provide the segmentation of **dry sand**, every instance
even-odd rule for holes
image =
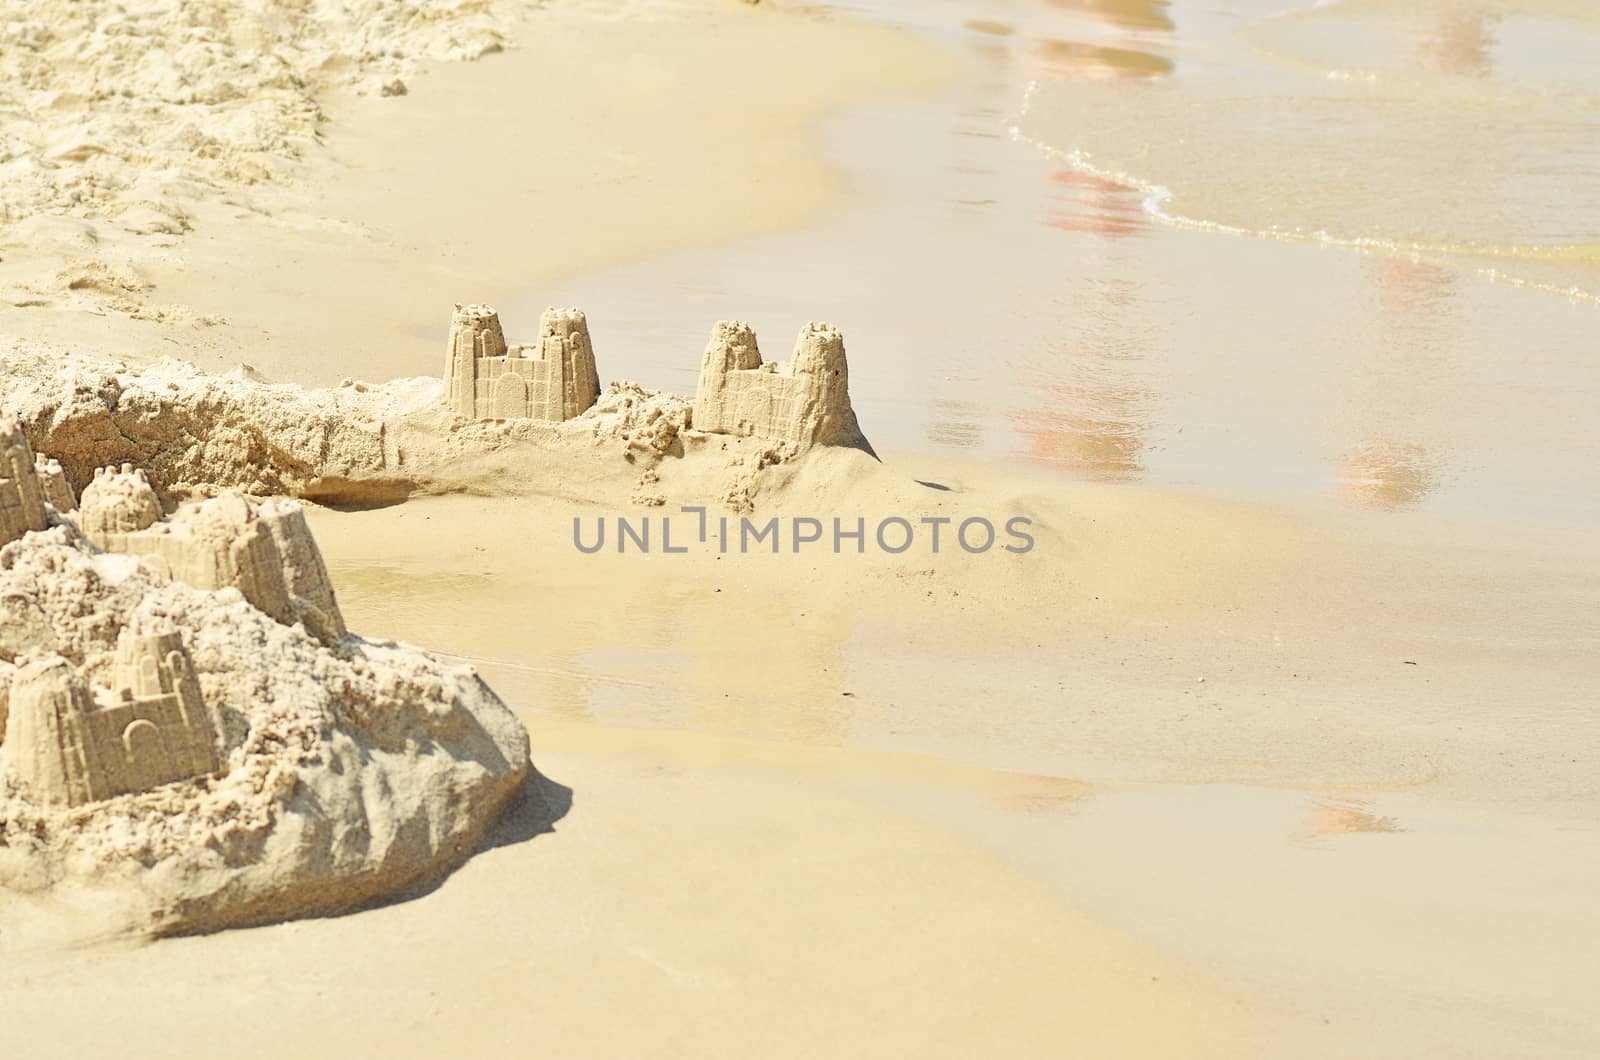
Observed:
[[[52,176],[15,206],[0,241],[0,334],[21,334],[143,360],[158,350],[221,371],[245,361],[275,380],[331,384],[346,376],[378,380],[437,372],[439,315],[462,298],[490,301],[568,273],[687,243],[699,244],[802,224],[840,197],[839,179],[817,156],[815,122],[843,105],[904,97],[951,75],[959,67],[941,53],[884,27],[775,13],[726,0],[657,4],[598,0],[537,7],[516,3],[429,4],[434,12],[351,35],[346,23],[302,16],[247,14],[246,5],[224,5],[225,13],[258,34],[282,18],[311,38],[279,49],[295,87],[248,90],[234,82],[252,53],[216,46],[229,60],[195,58],[195,78],[225,97],[214,109],[175,105],[113,123],[84,86],[126,76],[140,50],[36,74],[37,139],[89,125],[112,150],[54,156],[47,145],[22,147],[12,165]],[[117,211],[152,199],[179,216],[166,226],[128,226]],[[212,35],[229,41],[229,19],[209,5],[188,5],[191,15],[149,27],[170,37],[177,22],[221,22]],[[100,172],[153,174],[172,185],[161,193],[106,187]],[[365,90],[396,74],[409,78],[405,97],[338,92],[348,81]],[[216,143],[198,149],[210,162],[196,171],[180,131],[201,124]],[[427,60],[469,57],[501,41],[517,41],[516,54],[442,66]],[[73,198],[86,185],[98,198]]]
[[[577,1056],[1469,1056],[1592,1056],[1594,818],[1596,546],[1587,534],[1261,507],[1037,476],[915,454],[828,450],[776,461],[752,443],[655,444],[683,400],[614,387],[586,420],[438,434],[435,380],[382,381],[438,371],[449,306],[670,246],[798,225],[837,198],[841,181],[815,158],[815,121],[834,108],[915,91],[950,75],[950,60],[888,30],[734,4],[560,4],[518,16],[509,5],[462,5],[468,31],[445,19],[333,60],[328,78],[370,90],[359,99],[310,88],[328,120],[296,124],[266,186],[217,175],[181,196],[188,231],[137,234],[106,219],[138,200],[117,188],[91,218],[74,204],[7,227],[0,320],[12,382],[3,396],[76,476],[93,462],[93,424],[140,454],[171,496],[240,485],[340,502],[312,516],[351,628],[416,642],[446,662],[472,662],[529,728],[554,831],[526,806],[437,891],[354,916],[133,947],[75,951],[41,942],[67,913],[28,908],[33,938],[2,938],[0,1047],[30,1055],[158,1056],[224,1038],[239,1055],[527,1051]],[[666,517],[687,503],[770,516],[1031,518],[1034,550],[850,555],[578,554],[572,518]],[[413,70],[410,55],[450,58],[455,34],[524,48],[474,64]],[[252,372],[201,378],[183,364],[136,370],[170,352],[223,373],[246,360],[274,379],[345,387],[264,391]],[[293,63],[320,70],[316,42],[347,38],[331,26]],[[122,370],[72,360],[98,352],[131,362]],[[90,381],[64,401],[59,371]],[[605,375],[605,320],[594,337]]]

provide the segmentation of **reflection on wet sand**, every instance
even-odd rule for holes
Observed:
[[[1111,407],[1106,414],[1097,416],[1090,412],[1065,411],[1053,414],[1033,409],[1019,416],[1021,430],[1029,441],[1028,455],[1035,459],[1063,465],[1091,478],[1110,481],[1131,478],[1141,470],[1139,456],[1144,444],[1139,427],[1117,417]],[[1133,406],[1139,397],[1137,392],[1102,391],[1095,393],[1067,386],[1049,388],[1048,395],[1063,407],[1083,407],[1096,399],[1104,405]]]
[[[1367,803],[1357,800],[1317,800],[1307,804],[1303,830],[1293,837],[1302,842],[1326,838],[1330,836],[1363,833],[1394,833],[1404,831],[1395,817],[1376,814]]]
[[[1136,192],[1124,185],[1072,169],[1056,169],[1047,176],[1054,190],[1043,224],[1066,231],[1115,237],[1146,234],[1151,223],[1142,209]]]
[[[1340,497],[1353,508],[1394,509],[1414,504],[1424,498],[1439,486],[1439,475],[1427,451],[1419,446],[1386,442],[1372,442],[1348,451],[1341,456],[1338,469]]]
[[[983,57],[1007,63],[1019,55],[1026,60],[1026,77],[1068,80],[1104,78],[1150,78],[1170,75],[1175,69],[1173,59],[1131,45],[1143,42],[1139,35],[1110,44],[1022,33],[1010,23],[974,18],[963,23],[963,28],[985,39],[972,45]],[[1123,2],[1103,3],[1064,0],[1053,4],[1095,23],[1120,31],[1147,30],[1170,32],[1175,28],[1162,3]]]
[[[1046,350],[1032,366],[1031,401],[1013,417],[1028,455],[1098,479],[1125,479],[1138,474],[1156,397],[1146,384],[1150,342],[1138,284],[1101,278],[1088,283],[1072,301],[1073,316],[1097,322],[1087,331],[1087,343]],[[1166,77],[1174,71],[1172,59],[1128,45],[1141,41],[1140,31],[1172,32],[1175,27],[1164,3],[1151,0],[1054,0],[1052,6],[1132,36],[1116,45],[1043,38],[1025,56],[1030,77],[1063,80]],[[1042,223],[1051,229],[1103,238],[1102,246],[1148,232],[1150,226],[1135,189],[1066,167],[1048,171],[1049,193]],[[1122,269],[1105,269],[1103,273],[1123,275]]]
[[[1061,307],[1074,320],[1103,321],[1087,339],[1066,326],[1046,330],[1045,348],[1027,349],[1015,363],[1030,406],[1007,415],[1027,455],[1099,478],[1123,478],[1137,472],[1154,397],[1140,378],[1149,370],[1139,342],[1130,340],[1142,319],[1133,285],[1106,280],[1094,283]],[[943,167],[958,177],[950,205],[959,211],[994,207],[1007,201],[984,142],[1001,135],[1023,84],[1035,79],[1153,78],[1173,73],[1174,62],[1145,48],[1151,33],[1170,33],[1175,25],[1160,0],[1075,0],[1051,4],[1044,23],[1036,16],[1022,22],[984,18],[964,21],[965,44],[981,71],[969,101],[954,111],[951,133],[960,153]],[[1048,173],[1041,222],[1048,229],[1116,240],[1149,232],[1137,191],[1060,166]],[[956,377],[934,387],[924,434],[931,445],[968,449],[986,445],[984,405],[957,394],[984,381]],[[1093,42],[1049,35],[1074,23],[1080,31],[1104,38]],[[1111,276],[1127,272],[1109,261],[1102,271]]]
[[[1438,73],[1460,76],[1484,77],[1491,74],[1499,15],[1479,9],[1441,11],[1432,33],[1425,36],[1418,49],[1418,58],[1422,68]]]
[[[1042,40],[1034,53],[1040,77],[1067,80],[1082,80],[1098,78],[1152,78],[1170,75],[1174,69],[1174,62],[1169,58],[1149,52],[1074,41]]]
[[[1040,39],[1034,57],[1038,67],[1036,76],[1055,79],[1140,78],[1164,77],[1174,73],[1174,63],[1170,58],[1128,45],[1143,43],[1143,32],[1174,33],[1176,27],[1163,0],[1051,0],[1052,7],[1070,12],[1080,18],[1130,35],[1132,39],[1119,42],[1119,46],[1060,39]]]
[[[1000,37],[1008,37],[1016,33],[1015,28],[1007,24],[993,21],[976,19],[963,22],[963,28],[976,33]]]
[[[1173,32],[1175,25],[1168,11],[1168,0],[1048,0],[1051,7],[1059,9],[1122,29]]]
[[[1444,459],[1427,445],[1404,436],[1415,433],[1436,397],[1431,383],[1440,372],[1445,346],[1438,330],[1453,294],[1455,275],[1425,263],[1391,255],[1373,254],[1363,260],[1363,272],[1374,286],[1381,335],[1386,341],[1359,365],[1357,426],[1358,440],[1338,458],[1338,496],[1353,508],[1394,509],[1416,504],[1439,487]]]
[[[1456,275],[1428,263],[1390,254],[1368,254],[1361,268],[1374,287],[1382,333],[1389,341],[1363,374],[1369,379],[1360,402],[1365,437],[1340,455],[1337,472],[1339,497],[1353,507],[1391,510],[1416,504],[1439,488],[1444,460],[1427,446],[1398,436],[1415,429],[1433,397],[1428,363],[1444,355],[1438,330],[1455,292]],[[1443,11],[1414,44],[1416,60],[1423,69],[1461,76],[1486,76],[1491,70],[1494,18],[1481,10]]]
[[[1046,350],[1032,371],[1038,378],[1027,389],[1033,403],[1016,414],[1015,421],[1030,457],[1061,465],[1092,478],[1110,480],[1131,478],[1141,470],[1140,458],[1152,419],[1155,395],[1145,381],[1151,369],[1148,354],[1151,343],[1137,285],[1126,281],[1098,280],[1086,285],[1074,307],[1084,318],[1096,322],[1086,332],[1091,345],[1083,348]]]

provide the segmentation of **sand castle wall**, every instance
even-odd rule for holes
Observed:
[[[497,313],[486,305],[457,305],[453,314],[445,364],[446,402],[457,415],[469,419],[533,419],[556,422],[574,418],[592,406],[600,393],[596,363],[585,316],[577,309],[547,309],[542,316],[538,342],[507,346]]]
[[[768,437],[805,447],[814,444],[859,444],[863,442],[850,401],[844,344],[841,332],[825,324],[810,323],[800,330],[790,362],[763,362],[753,328],[741,321],[718,321],[705,351],[694,408],[693,426],[705,432]]]

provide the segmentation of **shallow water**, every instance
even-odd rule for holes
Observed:
[[[1492,520],[1592,525],[1600,519],[1600,436],[1591,411],[1600,404],[1600,96],[1586,76],[1600,56],[1600,22],[1580,5],[1540,2],[1281,5],[1255,2],[853,2],[832,7],[916,26],[969,58],[969,74],[936,101],[838,118],[826,134],[851,186],[850,207],[806,231],[669,255],[500,300],[510,330],[530,332],[544,304],[580,304],[590,311],[604,375],[690,392],[712,320],[739,317],[758,326],[767,358],[787,357],[792,336],[807,319],[826,318],[847,334],[856,409],[879,448],[969,452],[1046,464],[1076,475],[1239,496],[1403,510],[1419,507]]]

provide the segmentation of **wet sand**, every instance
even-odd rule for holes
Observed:
[[[1005,4],[975,25],[972,4],[901,5],[873,0],[851,9],[912,22],[967,61],[968,74],[924,101],[848,114],[828,123],[828,146],[852,175],[849,206],[806,231],[673,252],[500,300],[510,326],[531,326],[546,301],[583,303],[602,324],[609,372],[650,385],[690,390],[708,320],[733,314],[750,320],[774,355],[785,355],[799,322],[822,313],[848,337],[856,403],[879,446],[1039,463],[1078,476],[1253,499],[1450,514],[1478,520],[1594,526],[1600,519],[1600,493],[1589,470],[1600,457],[1590,411],[1600,394],[1592,348],[1599,306],[1490,279],[1478,270],[1539,266],[1511,246],[1501,258],[1381,250],[1379,236],[1461,243],[1486,194],[1501,205],[1482,224],[1558,235],[1550,215],[1563,212],[1578,254],[1595,226],[1582,154],[1556,166],[1571,141],[1587,152],[1582,102],[1541,152],[1506,149],[1504,160],[1468,169],[1471,195],[1429,195],[1463,167],[1403,120],[1388,128],[1376,117],[1396,108],[1437,114],[1445,130],[1470,127],[1481,108],[1513,119],[1544,54],[1526,38],[1561,33],[1560,20],[1504,15],[1506,43],[1489,42],[1481,78],[1445,72],[1324,102],[1328,78],[1261,52],[1252,35],[1327,51],[1338,10],[1275,21],[1273,4]],[[1354,64],[1387,42],[1405,57],[1439,42],[1435,4],[1386,20],[1366,11],[1375,29],[1344,46]],[[1274,111],[1280,98],[1333,107],[1362,136],[1348,144],[1322,135],[1325,114]],[[1096,176],[1098,166],[1172,184],[1173,199],[1151,210],[1149,188]],[[1340,195],[1334,175],[1347,166],[1393,194]],[[1242,140],[1277,121],[1294,143],[1253,154]],[[1312,237],[1318,227],[1375,245],[1367,251]],[[1575,176],[1559,189],[1528,183],[1552,167]],[[1179,209],[1213,225],[1181,228],[1162,219]],[[1592,266],[1574,265],[1564,284],[1591,283]],[[1083,148],[1093,164],[1078,167],[1066,156]],[[1191,112],[1216,125],[1187,132]],[[1256,236],[1228,236],[1226,226],[1263,230]]]
[[[1340,516],[1180,499],[1123,485],[1062,487],[925,457],[890,457],[885,471],[859,470],[862,496],[880,493],[874,475],[918,475],[939,466],[955,508],[986,511],[1020,496],[1046,530],[1029,556],[839,556],[575,554],[569,518],[594,518],[592,506],[446,498],[364,513],[318,513],[315,523],[352,620],[471,662],[522,712],[558,779],[567,748],[598,756],[612,772],[640,758],[671,774],[684,769],[707,800],[756,798],[723,790],[729,769],[750,768],[782,788],[809,787],[818,773],[906,814],[1167,957],[1204,981],[1203,997],[1236,997],[1249,1024],[1236,1055],[1583,1056],[1599,1031],[1589,1010],[1594,901],[1582,882],[1600,861],[1592,762],[1600,737],[1583,691],[1597,678],[1590,650],[1597,555],[1584,534],[1488,532],[1449,521],[1363,512]],[[507,547],[558,553],[567,562],[529,569],[500,562]],[[1024,993],[1037,969],[1008,964],[1004,980]],[[1024,1055],[1054,1055],[1055,1038],[1038,1037]],[[736,886],[761,890],[773,884],[754,868]],[[1161,1055],[1127,1038],[1119,1055]],[[490,543],[463,534],[464,527],[493,527]],[[930,865],[928,887],[944,889],[944,870]],[[984,917],[985,895],[965,915]]]
[[[37,1057],[75,1056],[104,1047],[109,1027],[78,1014],[86,995],[117,1016],[117,1055],[132,1058],[171,1056],[173,984],[183,983],[182,1041],[224,1041],[243,1058],[375,1052],[394,1057],[485,1056],[510,1051],[586,1057],[961,1056],[997,1049],[1012,1055],[1055,1055],[1062,1049],[1105,1055],[1237,1057],[1247,1025],[1240,1001],[1075,910],[1003,859],[860,785],[878,769],[769,748],[750,753],[738,742],[670,741],[543,733],[540,757],[571,791],[568,813],[549,835],[511,821],[502,846],[485,851],[424,898],[351,916],[117,950],[25,956],[6,971],[7,1034]],[[943,790],[942,773],[898,770],[897,791]],[[962,799],[1006,799],[980,777],[958,789]]]

